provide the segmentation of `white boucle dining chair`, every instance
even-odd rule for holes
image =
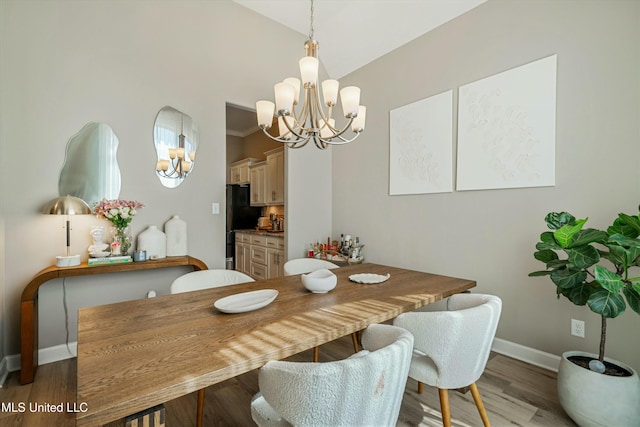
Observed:
[[[339,266],[329,261],[313,258],[297,258],[286,261],[284,265],[284,273],[286,276],[309,273],[321,269],[332,269],[339,268]]]
[[[484,426],[491,426],[476,384],[484,371],[495,335],[502,307],[501,299],[492,295],[464,293],[451,296],[447,302],[447,311],[423,312],[413,312],[401,314],[394,320],[393,324],[406,329],[414,335],[415,341],[409,376],[418,382],[418,393],[422,393],[422,383],[438,388],[444,427],[451,427],[451,416],[448,393],[448,389],[470,389]]]
[[[241,272],[233,270],[217,269],[210,269],[191,272],[183,275],[175,279],[170,287],[170,293],[175,294],[238,284],[255,281],[251,277]],[[203,417],[205,393],[205,389],[199,389],[197,397],[197,410],[196,423],[197,427],[202,427],[203,423]]]
[[[222,269],[210,269],[191,272],[183,275],[175,279],[171,285],[170,290],[171,294],[200,290],[249,282],[255,281],[251,277],[239,271]]]
[[[288,276],[309,273],[321,269],[335,269],[340,267],[340,266],[325,260],[314,258],[297,258],[286,261],[283,267],[285,276]],[[356,353],[359,351],[358,334],[354,332],[352,335],[352,342]],[[314,347],[313,352],[313,361],[317,362],[319,358],[319,351],[318,347]]]
[[[326,426],[395,426],[397,421],[406,384],[413,344],[413,336],[404,329],[389,325],[373,324],[363,332],[362,341],[365,349],[344,360],[319,363],[305,362],[270,361],[259,370],[259,393],[254,396],[251,403],[252,419],[260,426],[297,426],[301,427]]]

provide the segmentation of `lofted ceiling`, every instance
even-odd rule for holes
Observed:
[[[320,45],[319,58],[331,79],[339,79],[374,60],[483,3],[488,0],[314,0],[314,37]],[[305,35],[309,35],[311,7],[311,0],[233,0],[237,3]],[[304,56],[304,48],[300,45],[300,57]]]
[[[314,0],[314,37],[320,45],[319,58],[330,78],[339,79],[365,65],[483,3],[488,0]],[[305,35],[309,35],[311,4],[310,0],[232,0],[237,3]],[[245,135],[258,129],[254,112],[227,106],[227,124],[228,134]],[[304,48],[300,45],[300,57],[304,56]],[[294,70],[297,64],[291,64]]]

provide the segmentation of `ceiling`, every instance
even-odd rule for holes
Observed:
[[[401,46],[483,3],[488,0],[314,0],[314,37],[320,44],[319,57],[330,78],[338,79],[350,73]],[[233,0],[233,1],[305,35],[309,35],[310,13],[310,0]],[[258,129],[254,112],[227,105],[227,134],[244,136]],[[304,48],[300,46],[300,57],[304,56]]]
[[[374,60],[483,3],[488,0],[314,0],[314,37],[320,44],[319,57],[330,78],[339,79]],[[309,35],[310,17],[310,1],[302,0],[234,0],[235,2],[305,35]],[[300,45],[300,57],[304,56],[304,48]]]

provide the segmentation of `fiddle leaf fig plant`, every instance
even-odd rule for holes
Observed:
[[[606,231],[584,227],[588,219],[577,219],[568,212],[551,212],[545,218],[549,231],[542,232],[533,257],[544,263],[547,269],[530,273],[529,276],[548,276],[555,285],[558,298],[564,296],[576,305],[586,305],[594,312],[601,316],[601,333],[599,353],[599,361],[603,363],[606,337],[606,320],[620,316],[626,309],[627,305],[635,312],[640,314],[640,243],[640,215],[634,216],[620,213],[613,223]]]

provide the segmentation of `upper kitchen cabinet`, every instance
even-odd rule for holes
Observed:
[[[266,170],[267,166],[265,161],[253,164],[249,167],[250,179],[250,206],[264,206],[266,203]]]
[[[284,205],[284,148],[278,148],[270,151],[265,152],[267,165],[266,176],[266,205]]]
[[[253,158],[246,158],[230,164],[230,169],[229,184],[246,184],[250,183],[250,168],[251,164],[255,163],[257,159]]]

